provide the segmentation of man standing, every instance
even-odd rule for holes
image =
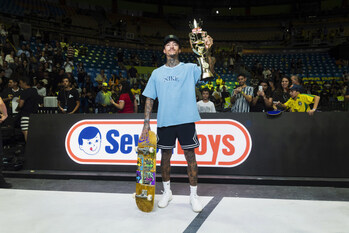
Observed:
[[[71,83],[68,77],[64,77],[63,80],[63,90],[59,91],[57,99],[58,101],[58,107],[62,113],[67,114],[72,114],[77,113],[80,105],[79,95],[78,91],[74,88],[71,87]]]
[[[6,182],[2,174],[3,152],[3,150],[2,135],[0,130],[0,188],[11,188],[12,186],[11,184]],[[4,122],[7,117],[7,111],[6,106],[1,97],[0,98],[0,111],[1,115],[0,120],[0,124]]]
[[[250,103],[252,102],[253,96],[253,87],[247,86],[246,83],[247,79],[244,74],[240,74],[239,76],[238,74],[237,80],[239,83],[239,87],[235,88],[233,92],[233,96],[231,98],[231,102],[232,106],[231,111],[234,112],[250,112]]]
[[[108,84],[105,82],[103,82],[102,85],[102,89],[98,92],[96,97],[95,100],[96,105],[97,104],[99,113],[108,113],[111,109],[112,104],[111,103],[110,98],[111,100],[112,95],[111,91],[108,90]]]
[[[159,103],[157,119],[157,124],[158,148],[162,150],[161,167],[161,171],[164,189],[162,197],[158,204],[160,208],[165,208],[172,199],[172,192],[170,188],[170,161],[177,137],[184,152],[185,157],[188,164],[187,170],[189,178],[190,188],[190,201],[193,211],[198,212],[202,211],[202,205],[199,200],[197,193],[197,179],[198,169],[196,161],[194,149],[199,146],[195,128],[195,122],[201,120],[196,106],[195,85],[202,75],[202,69],[195,64],[189,63],[181,63],[179,60],[179,55],[181,51],[179,38],[173,35],[167,35],[164,40],[164,47],[163,51],[167,60],[166,64],[155,70],[153,72],[143,93],[146,98],[144,127],[143,128],[141,138],[145,137],[150,129],[150,115],[153,105],[155,99],[158,98]],[[213,43],[212,37],[207,36],[205,39],[205,45],[206,49],[210,49]],[[209,54],[208,60],[212,72],[214,71],[213,60]]]
[[[24,135],[25,140],[27,143],[27,139],[29,124],[30,114],[34,113],[38,113],[37,112],[39,101],[39,97],[36,89],[32,88],[31,89],[30,83],[28,78],[24,76],[20,78],[19,84],[23,91],[20,96],[19,105],[18,103],[17,109],[18,110],[21,117],[21,128]]]

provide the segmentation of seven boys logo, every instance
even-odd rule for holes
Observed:
[[[71,159],[80,164],[104,164],[127,165],[135,165],[137,162],[137,155],[134,149],[138,145],[139,136],[143,127],[143,120],[84,120],[78,122],[68,131],[65,142],[66,150]],[[250,135],[246,128],[237,121],[225,119],[205,119],[196,123],[196,128],[201,147],[196,148],[197,160],[199,166],[214,167],[232,167],[237,166],[245,161],[249,155],[252,147],[252,143]],[[186,166],[184,153],[178,142],[175,149],[174,148],[171,164],[179,166]],[[152,129],[156,131],[156,119],[150,122]],[[161,153],[157,153],[157,163],[160,165]]]

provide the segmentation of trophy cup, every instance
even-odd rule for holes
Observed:
[[[202,80],[208,80],[214,77],[213,76],[213,75],[209,68],[209,65],[205,57],[208,51],[205,47],[205,37],[207,36],[207,32],[206,31],[202,31],[201,24],[202,26],[202,22],[199,18],[199,22],[197,22],[194,18],[193,22],[189,21],[189,26],[192,30],[192,31],[189,35],[190,42],[193,52],[198,55],[197,60],[198,58],[199,63],[202,68],[202,72],[203,72],[202,76]]]

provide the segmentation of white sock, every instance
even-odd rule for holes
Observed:
[[[163,182],[164,193],[165,192],[170,191],[170,181],[166,181],[168,182]]]
[[[197,186],[191,186],[190,184],[190,196],[196,196],[197,194]]]

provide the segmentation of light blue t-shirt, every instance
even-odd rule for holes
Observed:
[[[145,89],[142,94],[147,97],[154,99],[158,98],[159,103],[157,119],[157,127],[164,127],[182,124],[195,122],[200,120],[200,116],[196,104],[195,85],[200,78],[201,74],[201,68],[195,64],[191,63],[181,63],[174,67],[169,67],[164,65],[154,70],[149,80]]]

